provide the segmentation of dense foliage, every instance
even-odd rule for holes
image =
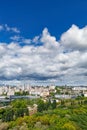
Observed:
[[[87,99],[79,98],[78,98],[74,100],[62,100],[60,104],[56,104],[55,101],[52,104],[49,100],[47,103],[42,102],[44,101],[38,100],[37,102],[39,106],[39,108],[38,106],[39,112],[31,116],[26,115],[28,114],[21,116],[19,115],[19,118],[14,119],[16,120],[10,119],[14,121],[7,122],[1,122],[0,126],[0,130],[87,130]],[[26,108],[26,102],[24,101],[18,102],[20,101],[15,101],[12,103],[12,107],[15,108]],[[9,115],[7,116],[8,118],[12,118],[12,114],[11,116],[9,116],[10,113],[14,113],[13,109],[7,108],[7,112],[5,114]],[[2,112],[3,114],[5,110],[3,109],[0,110],[0,116]],[[45,109],[45,105],[49,106],[48,109]],[[10,120],[8,119],[7,119],[8,121]],[[51,109],[50,107],[51,105]],[[44,109],[42,109],[43,107]],[[20,110],[19,114],[20,112],[21,112]],[[2,118],[1,116],[0,118]]]
[[[11,103],[10,106],[9,106],[5,108],[0,109],[0,119],[1,117],[2,121],[7,121],[5,122],[10,121],[17,119],[19,117],[23,117],[25,115],[29,115],[28,108],[27,110],[27,105],[26,101],[22,99],[23,100],[16,100]]]

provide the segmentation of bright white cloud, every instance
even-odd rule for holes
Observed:
[[[59,43],[57,42],[55,37],[50,35],[50,33],[49,33],[47,28],[45,28],[42,33],[41,42],[44,43],[44,46],[49,49],[51,49],[51,50],[55,48],[56,49],[58,49],[59,45]]]
[[[69,49],[74,50],[72,49],[77,50],[78,50],[82,51],[87,50],[87,26],[81,29],[77,26],[76,25],[72,25],[72,27],[66,32],[62,34],[61,38],[61,42],[66,49],[67,47],[67,51]]]
[[[44,29],[41,36],[36,36],[33,40],[31,39],[27,39],[19,36],[15,36],[12,38],[12,42],[8,44],[6,43],[0,43],[0,79],[3,80],[21,80],[19,81],[25,80],[34,82],[37,81],[42,81],[51,82],[55,81],[55,82],[59,83],[63,82],[63,84],[75,84],[79,83],[86,84],[87,82],[86,78],[87,76],[87,44],[86,40],[87,32],[87,27],[80,29],[77,26],[73,25],[69,30],[62,34],[61,39],[57,41],[55,36],[51,36],[51,34],[49,33],[47,28]],[[21,46],[19,41],[23,42],[26,44],[23,46]],[[34,43],[43,43],[39,46],[36,46]]]

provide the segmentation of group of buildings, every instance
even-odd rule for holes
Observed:
[[[53,96],[54,94],[54,97],[59,99],[63,98],[67,99],[72,98],[74,98],[78,96],[81,96],[83,94],[86,98],[87,96],[87,89],[86,85],[84,88],[83,86],[77,87],[72,87],[66,86],[60,87],[62,86],[58,87],[57,87],[53,85],[45,87],[41,86],[32,86],[28,85],[16,86],[11,86],[5,85],[7,86],[0,86],[0,100],[1,98],[1,97],[6,96],[4,97],[8,96],[6,97],[14,96],[18,96],[15,94],[20,93],[23,97],[22,93],[23,95],[23,92],[27,92],[27,97],[29,96],[33,96],[37,97],[35,96],[44,97],[42,98],[47,97]],[[52,94],[53,92],[53,95]]]
[[[42,99],[46,102],[49,98],[51,102],[52,101],[55,99],[57,103],[58,102],[62,99],[69,99],[76,98],[78,96],[82,96],[83,94],[86,98],[87,96],[87,89],[86,85],[85,87],[81,86],[79,87],[75,86],[77,87],[73,86],[75,87],[65,86],[61,86],[57,87],[53,85],[45,87],[41,86],[32,86],[28,85],[18,86],[10,86],[6,85],[4,86],[0,86],[0,102],[3,103],[5,102],[6,103],[11,101],[12,100],[20,98],[34,99],[42,97]],[[32,105],[34,106],[28,106],[29,112],[30,116],[31,115],[37,112],[37,104]],[[22,95],[23,94],[24,91],[26,95]],[[17,93],[20,94],[22,94],[20,95],[16,95]]]
[[[1,86],[0,89],[0,96],[4,95],[5,96],[11,96],[16,94],[17,93],[23,94],[21,93],[26,92],[27,92],[27,95],[31,95],[34,96],[32,95],[37,96],[45,97],[49,96],[51,90],[55,90],[55,86],[49,86],[45,87],[41,86],[33,86],[25,85],[27,86],[24,85],[22,86]]]

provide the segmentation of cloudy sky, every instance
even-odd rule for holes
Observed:
[[[30,2],[26,0],[21,3],[16,0],[13,2],[10,1],[8,2],[4,0],[0,5],[0,83],[7,83],[9,84],[22,83],[26,82],[32,84],[38,84],[42,85],[47,84],[47,85],[52,84],[63,85],[67,84],[68,85],[87,85],[87,25],[86,27],[87,22],[87,18],[86,14],[87,10],[86,8],[87,4],[86,0],[82,1],[74,1],[70,3],[70,0],[63,0],[45,1],[41,3],[39,0]]]

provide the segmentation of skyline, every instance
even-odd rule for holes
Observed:
[[[45,1],[41,3],[39,0],[37,2],[33,0],[34,1],[23,0],[22,2],[18,1],[12,2],[9,0],[9,2],[5,1],[1,2],[0,9],[0,65],[0,83],[16,83],[20,84],[21,83],[40,84],[44,85],[45,84],[50,85],[48,84],[69,85],[87,85],[87,56],[87,19],[86,15],[87,9],[86,10],[87,1],[72,1],[66,0],[59,1],[61,0],[49,1]]]

